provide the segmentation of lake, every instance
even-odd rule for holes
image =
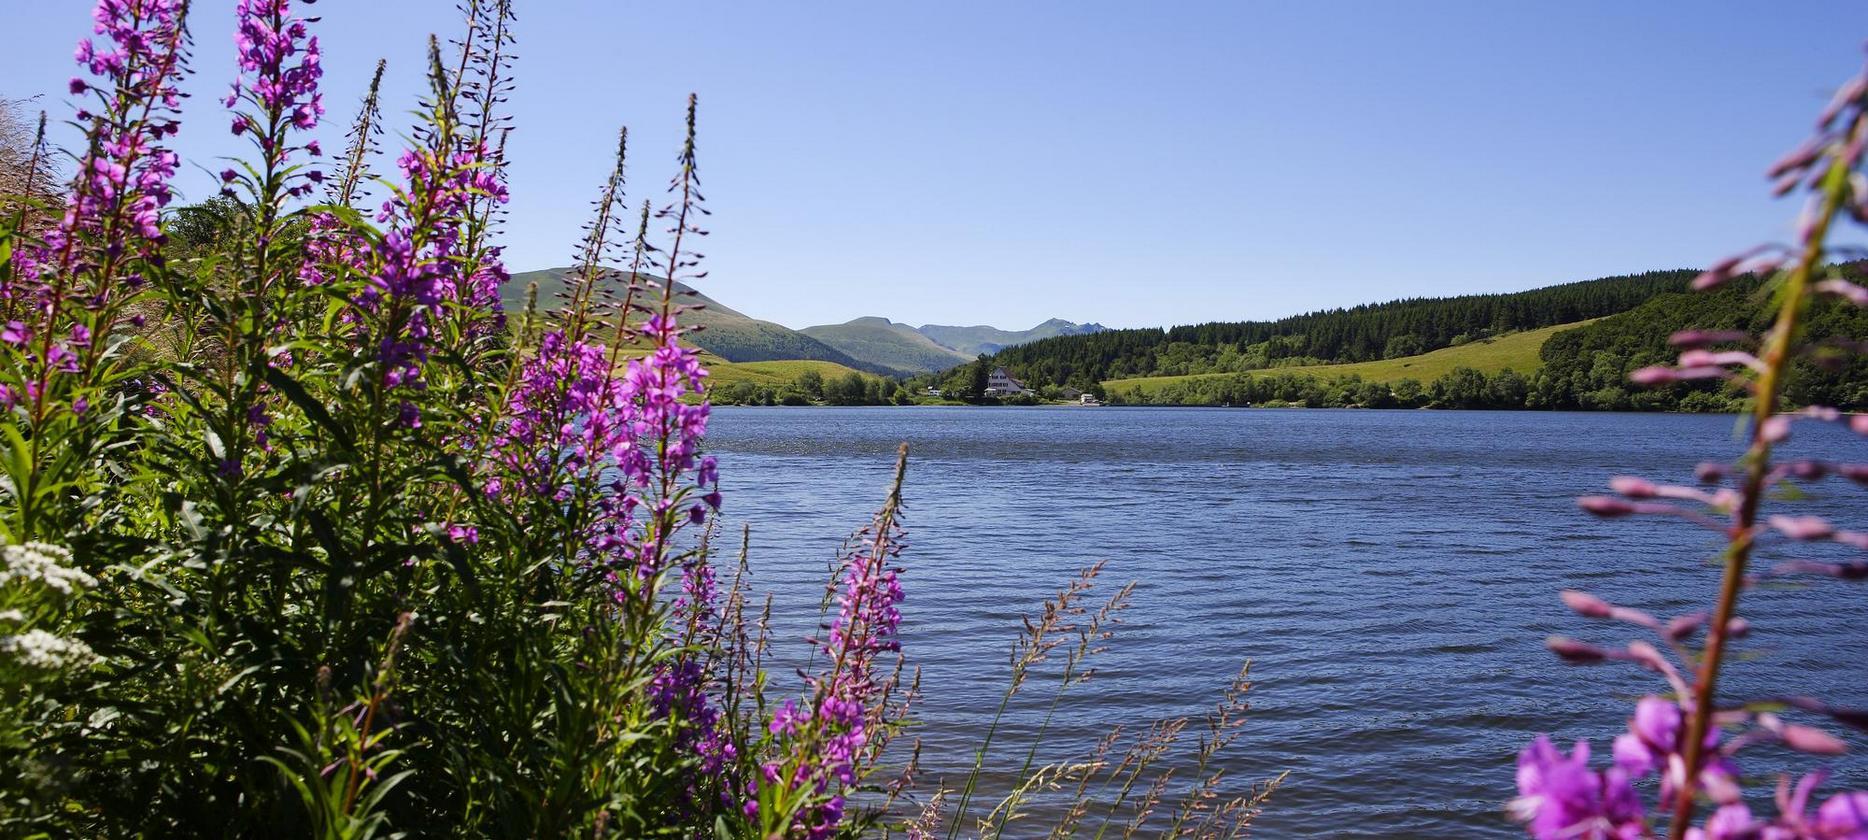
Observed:
[[[1542,645],[1552,632],[1608,643],[1636,638],[1630,629],[1576,618],[1557,602],[1558,589],[1575,587],[1665,616],[1707,608],[1716,586],[1717,535],[1679,522],[1653,519],[1593,520],[1573,504],[1619,473],[1690,484],[1694,464],[1740,452],[1732,417],[1572,413],[1180,409],[718,408],[708,442],[720,459],[727,527],[751,524],[755,586],[777,597],[779,643],[796,652],[813,628],[827,566],[844,538],[880,503],[898,441],[910,442],[903,646],[923,676],[924,791],[943,775],[957,785],[1003,688],[1018,621],[1091,561],[1108,560],[1100,592],[1136,580],[1135,601],[1093,680],[1072,692],[1047,759],[1064,759],[1118,722],[1136,728],[1156,718],[1203,714],[1244,660],[1252,661],[1251,717],[1224,760],[1236,783],[1291,772],[1257,824],[1258,836],[1406,837],[1522,836],[1504,817],[1517,750],[1538,731],[1565,741],[1588,737],[1602,760],[1640,693],[1665,691],[1665,684],[1629,666],[1564,667]],[[1722,683],[1725,698],[1793,691],[1866,706],[1864,585],[1820,582],[1752,590],[1740,609],[1755,625]],[[1868,462],[1868,445],[1839,428],[1800,423],[1789,452]],[[1858,527],[1863,489],[1831,480],[1795,512],[1827,513]],[[1779,769],[1814,765],[1771,747],[1741,755],[1759,806]],[[1838,761],[1833,786],[1868,787],[1863,738],[1848,735],[1856,754]],[[1000,761],[1022,756],[1033,712],[1020,706]],[[1024,691],[1043,698],[1052,684],[1033,681]]]

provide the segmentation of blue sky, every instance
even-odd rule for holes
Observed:
[[[632,129],[631,195],[658,196],[672,165],[686,93],[701,94],[701,167],[713,215],[706,291],[737,309],[795,327],[878,314],[902,321],[1027,326],[1052,316],[1126,327],[1265,317],[1406,296],[1512,290],[1632,271],[1700,265],[1760,240],[1784,238],[1795,207],[1768,198],[1761,170],[1802,138],[1829,91],[1861,66],[1868,8],[1854,3],[1178,2],[664,3],[521,0],[508,261],[517,270],[565,263],[620,124]],[[418,85],[425,34],[458,31],[451,0],[323,0],[328,145],[336,146],[377,56],[390,59],[388,108],[396,126]],[[55,117],[63,112],[72,45],[88,28],[86,1],[11,2],[0,51],[0,97],[42,94]],[[187,160],[209,168],[237,148],[213,99],[231,75],[230,0],[195,0],[196,94],[179,145]],[[192,198],[212,194],[208,177],[191,171],[181,185]]]

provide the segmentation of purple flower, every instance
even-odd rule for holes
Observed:
[[[1638,796],[1625,772],[1615,768],[1600,772],[1588,769],[1589,747],[1579,740],[1570,756],[1562,755],[1546,736],[1540,736],[1520,753],[1517,780],[1520,796],[1509,805],[1515,818],[1526,824],[1531,836],[1544,840],[1563,838],[1586,838],[1626,840],[1643,837],[1646,832],[1644,813]]]
[[[100,0],[93,11],[95,39],[80,41],[75,57],[98,81],[71,80],[73,93],[96,89],[115,94],[102,96],[103,113],[79,112],[79,119],[92,122],[87,149],[80,155],[62,219],[44,237],[42,244],[14,255],[20,278],[39,285],[40,309],[53,321],[63,317],[68,295],[88,299],[91,308],[100,308],[117,289],[115,281],[126,279],[128,261],[159,258],[157,248],[161,242],[160,211],[172,199],[169,184],[179,159],[157,143],[175,131],[176,121],[170,118],[180,103],[179,78],[184,74],[185,42],[180,0]],[[55,274],[84,276],[98,287],[86,289],[66,283],[55,293],[45,279]],[[47,330],[62,331],[62,324],[47,323]]]
[[[1642,778],[1657,772],[1663,772],[1661,790],[1663,803],[1671,801],[1674,791],[1680,788],[1684,766],[1685,714],[1675,702],[1655,696],[1647,696],[1637,702],[1635,712],[1629,722],[1629,731],[1616,738],[1612,747],[1615,766],[1633,778]],[[1715,726],[1707,731],[1703,744],[1701,767],[1696,785],[1716,801],[1727,803],[1737,801],[1737,770],[1730,760],[1717,752],[1720,734]]]
[[[1687,840],[1757,840],[1765,826],[1754,819],[1749,809],[1740,802],[1719,807],[1701,828],[1690,828],[1686,833]]]
[[[1757,432],[1759,439],[1769,443],[1778,443],[1784,441],[1790,436],[1791,424],[1791,417],[1787,415],[1775,415],[1765,420],[1759,427]]]
[[[1868,840],[1868,791],[1856,791],[1836,795],[1828,799],[1819,807],[1814,823],[1814,836],[1828,840]]]
[[[16,346],[24,346],[30,339],[30,330],[23,322],[16,320],[9,320],[0,330],[0,341]]]

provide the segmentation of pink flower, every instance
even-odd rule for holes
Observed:
[[[1615,768],[1599,772],[1588,769],[1589,749],[1586,742],[1579,741],[1569,757],[1558,751],[1547,736],[1540,736],[1520,753],[1516,778],[1520,794],[1508,807],[1515,818],[1525,823],[1530,834],[1540,840],[1579,838],[1587,840],[1633,840],[1644,836],[1646,831],[1644,812],[1638,796],[1625,772]]]
[[[1813,827],[1815,836],[1827,840],[1868,840],[1868,791],[1856,791],[1836,795],[1828,799],[1819,807]]]

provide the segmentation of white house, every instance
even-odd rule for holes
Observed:
[[[1009,396],[1027,393],[1028,389],[1020,382],[1009,375],[1004,367],[995,367],[989,375],[985,392],[985,396]]]

